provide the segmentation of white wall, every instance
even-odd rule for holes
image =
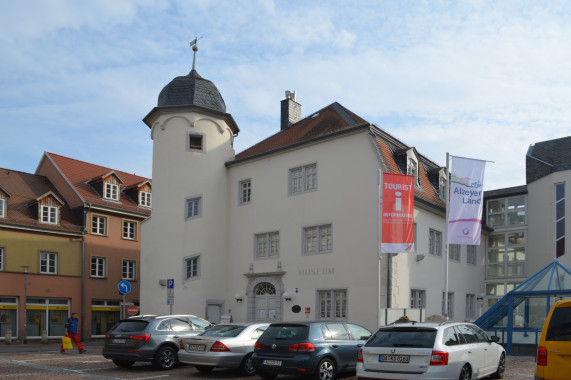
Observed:
[[[195,113],[188,113],[183,116],[161,115],[151,130],[153,141],[153,201],[152,218],[143,224],[141,261],[141,313],[165,314],[171,310],[166,302],[166,287],[159,285],[158,279],[175,278],[175,298],[172,313],[191,313],[204,317],[207,297],[214,299],[224,299],[225,289],[224,261],[226,246],[226,170],[223,163],[233,158],[234,152],[230,144],[232,137],[223,120],[213,118],[207,119]],[[200,254],[201,280],[184,281],[184,257]],[[185,199],[201,195],[203,201],[201,217],[187,220]],[[186,148],[188,132],[204,135],[204,151],[190,151]]]
[[[569,269],[571,266],[571,253],[569,248],[571,245],[571,171],[559,171],[528,184],[528,211],[527,215],[528,221],[527,269],[527,275],[531,276],[551,262],[555,259],[555,184],[560,183],[565,183],[565,209],[566,221],[565,225],[566,247],[566,254],[560,257],[559,261]]]

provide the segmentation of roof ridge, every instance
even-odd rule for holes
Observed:
[[[69,160],[87,165],[107,170],[107,172],[109,172],[113,171],[119,173],[123,173],[132,176],[138,177],[143,179],[146,180],[150,179],[150,178],[131,173],[122,170],[109,167],[96,164],[81,160],[61,155],[55,153],[47,152],[45,153],[48,155],[57,156],[61,158]]]

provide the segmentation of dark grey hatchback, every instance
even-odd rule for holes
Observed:
[[[173,368],[178,362],[179,339],[197,335],[212,326],[209,322],[193,315],[169,315],[167,316],[139,316],[119,321],[106,335],[102,353],[105,358],[113,360],[114,364],[121,367],[130,367],[137,361],[145,361],[152,362],[155,368],[166,370]]]
[[[359,325],[343,322],[295,322],[291,323],[272,323],[258,339],[254,347],[254,353],[252,357],[252,363],[262,378],[268,379],[275,378],[278,374],[307,376],[316,380],[333,380],[338,373],[355,371],[358,353],[360,349],[371,335],[370,331]]]

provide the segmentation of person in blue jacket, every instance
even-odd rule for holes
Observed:
[[[78,336],[78,330],[79,322],[78,313],[72,313],[65,326],[65,336],[70,338],[74,342],[78,349],[80,354],[82,354],[86,352],[81,343]],[[61,352],[65,353],[62,343]]]

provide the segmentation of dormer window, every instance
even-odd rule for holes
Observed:
[[[94,188],[94,189],[103,199],[115,201],[119,201],[120,199],[121,188],[123,181],[113,170],[103,175],[91,179],[86,182]]]
[[[447,183],[444,173],[441,173],[439,177],[439,197],[443,200],[445,199],[446,193],[445,195],[446,187],[446,181]]]
[[[139,202],[140,206],[147,207],[151,207],[151,193],[149,192],[144,191],[140,191],[140,197]]]
[[[415,176],[414,177],[414,181],[416,187],[418,184],[418,163],[414,158],[410,157],[407,160],[407,175]]]
[[[64,203],[60,198],[56,196],[53,192],[49,191],[49,192],[42,195],[37,198],[28,204],[33,207],[34,207],[37,213],[39,223],[52,224],[58,224],[60,219],[60,210]]]
[[[53,206],[43,205],[41,207],[41,214],[40,219],[42,223],[56,224],[58,219],[57,217],[58,215],[58,208]]]
[[[115,200],[119,200],[119,186],[116,184],[111,183],[107,182],[105,185],[105,189],[104,198]]]
[[[7,215],[7,205],[8,199],[11,195],[5,188],[0,185],[0,218],[5,218]]]

